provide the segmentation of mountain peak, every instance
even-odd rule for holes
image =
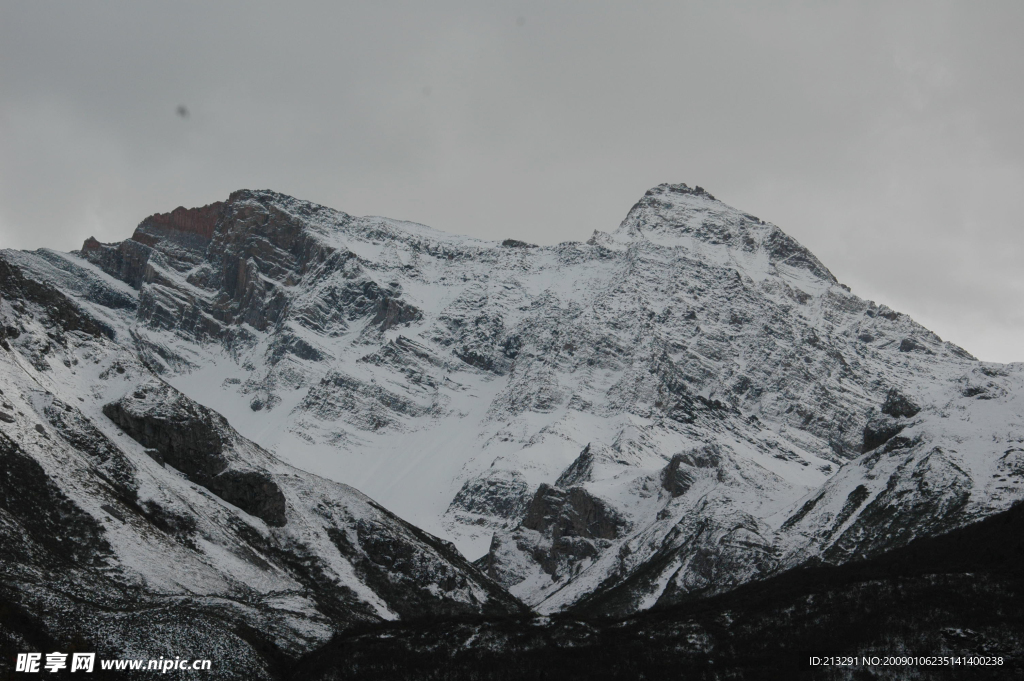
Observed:
[[[631,209],[613,235],[616,239],[628,241],[645,240],[664,246],[707,251],[709,246],[714,249],[727,251],[732,259],[742,254],[741,260],[758,260],[760,256],[766,256],[768,265],[776,268],[782,266],[804,270],[829,284],[838,283],[830,271],[805,247],[773,224],[723,203],[700,186],[690,187],[684,183],[674,184],[663,183],[649,190]]]
[[[230,193],[227,199],[199,207],[187,208],[180,206],[169,212],[152,214],[141,221],[131,236],[131,240],[153,248],[160,243],[166,242],[201,251],[213,240],[218,224],[226,217],[234,217],[239,205],[254,202],[266,206],[271,204],[284,208],[296,207],[300,213],[310,213],[312,209],[324,208],[272,190],[240,189]],[[94,239],[89,239],[83,246],[84,251],[97,250],[100,244]]]
[[[691,188],[686,183],[662,183],[646,192],[644,196],[653,196],[662,194],[690,195],[705,198],[712,201],[718,200],[714,196],[698,185]]]

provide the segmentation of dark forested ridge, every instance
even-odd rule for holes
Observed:
[[[291,679],[440,679],[450,680],[561,679],[754,679],[777,678],[860,679],[1024,679],[1024,580],[1020,563],[1024,555],[1024,506],[1018,505],[1008,511],[939,537],[921,539],[878,557],[837,566],[802,567],[724,594],[618,620],[559,618],[528,620],[448,620],[386,625],[350,631],[308,656],[296,667]],[[1002,655],[1001,666],[810,668],[805,660],[810,655]]]

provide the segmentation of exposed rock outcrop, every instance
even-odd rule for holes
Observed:
[[[139,386],[134,392],[117,401],[103,406],[103,413],[140,444],[158,451],[162,460],[229,503],[275,527],[284,526],[287,521],[285,496],[268,472],[256,469],[239,469],[240,462],[227,451],[231,447],[229,426],[224,419],[186,398],[166,384],[150,383]]]
[[[914,416],[920,412],[920,407],[909,398],[902,394],[899,390],[893,388],[887,393],[886,398],[881,407],[881,413],[887,415],[897,418],[909,418]]]
[[[588,493],[584,487],[559,488],[543,484],[538,488],[521,523],[524,528],[550,535],[555,546],[564,537],[579,537],[585,539],[615,539],[628,523],[604,502]]]
[[[131,238],[152,247],[161,236],[187,241],[193,241],[204,246],[212,237],[223,206],[223,202],[216,202],[202,207],[189,209],[180,206],[169,213],[157,213],[143,220]]]

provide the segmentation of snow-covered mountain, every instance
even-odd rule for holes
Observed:
[[[6,252],[0,260],[0,591],[0,647],[5,651],[87,649],[108,657],[173,658],[182,654],[215,660],[237,678],[276,678],[275,659],[298,656],[324,643],[334,632],[362,623],[429,616],[518,614],[526,609],[460,555],[454,546],[404,521],[354,489],[291,467],[233,429],[223,417],[182,394],[147,368],[134,351],[129,326],[99,310],[117,311],[133,297],[111,281],[86,282],[99,306],[92,308],[32,270],[36,256]]]
[[[879,551],[1004,509],[1024,495],[1024,365],[985,364],[894,310],[857,297],[806,249],[772,224],[725,205],[700,188],[662,184],[646,193],[615,232],[548,247],[448,235],[420,225],[373,217],[360,218],[268,191],[238,191],[221,204],[148,217],[122,244],[87,241],[79,253],[3,251],[1,263],[12,277],[57,299],[79,320],[50,336],[31,316],[50,314],[45,303],[21,304],[16,288],[4,287],[5,370],[24,376],[17,409],[41,421],[48,407],[31,393],[33,382],[76,409],[139,466],[153,467],[145,427],[131,426],[131,414],[156,412],[166,398],[208,418],[231,444],[223,461],[257,487],[272,478],[290,511],[300,498],[342,499],[337,508],[381,509],[354,491],[297,472],[303,470],[356,488],[418,528],[450,540],[491,577],[541,613],[571,608],[627,612],[729,587],[808,560],[838,561]],[[157,474],[211,494],[212,502],[273,536],[295,528],[273,529],[280,498],[256,502],[214,480],[223,473],[195,471],[165,452]],[[435,589],[439,603],[488,603],[515,608],[446,552],[441,558],[470,580],[457,593]],[[342,550],[319,535],[302,539],[313,552]],[[328,521],[349,528],[363,511],[339,511]],[[266,516],[259,522],[232,499],[241,499]],[[419,551],[430,540],[422,533],[405,537]]]

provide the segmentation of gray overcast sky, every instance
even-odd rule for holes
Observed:
[[[0,0],[0,247],[77,249],[86,237],[120,241],[149,213],[218,201],[237,188],[270,188],[353,213],[409,219],[451,232],[545,243],[586,239],[594,229],[612,230],[646,189],[664,181],[701,185],[726,202],[779,225],[814,251],[855,292],[903,311],[986,361],[1024,361],[1024,2],[758,2],[466,2],[399,3],[59,2]]]

